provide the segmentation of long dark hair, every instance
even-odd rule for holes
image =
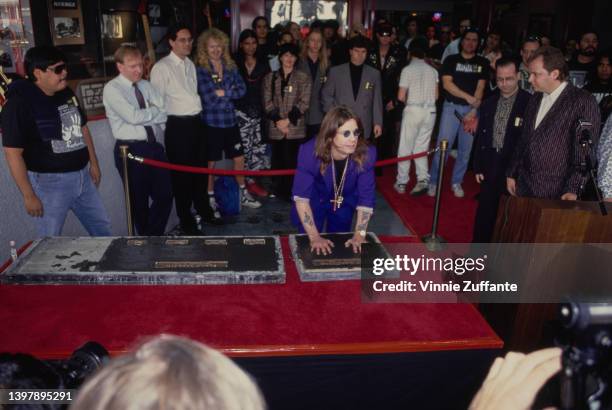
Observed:
[[[352,158],[358,165],[361,170],[367,158],[368,152],[368,148],[364,133],[362,122],[359,118],[351,109],[346,106],[338,106],[328,111],[322,121],[321,127],[315,142],[315,154],[321,161],[320,171],[323,173],[332,160],[331,149],[333,144],[333,140],[337,133],[339,128],[351,119],[355,120],[360,131],[360,135],[358,138],[357,146]]]

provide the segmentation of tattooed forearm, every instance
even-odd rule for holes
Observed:
[[[367,213],[362,213],[357,224],[357,229],[355,229],[359,231],[363,230],[366,230],[371,214]]]
[[[302,218],[303,224],[306,225],[313,227],[314,226],[312,218],[309,212],[304,212]]]

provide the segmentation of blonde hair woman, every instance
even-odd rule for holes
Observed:
[[[298,65],[298,69],[307,73],[312,80],[311,95],[309,108],[305,115],[306,131],[306,137],[311,138],[315,137],[319,131],[322,119],[324,114],[322,110],[320,96],[320,91],[327,79],[327,74],[329,66],[327,47],[326,42],[321,31],[317,29],[312,29],[304,40]]]
[[[193,340],[170,335],[161,335],[145,343],[135,351],[114,359],[107,365],[103,367],[81,387],[74,402],[70,407],[71,410],[126,410],[130,409],[149,410],[161,409],[174,410],[227,410],[231,409],[252,410],[265,410],[265,403],[259,390],[251,378],[232,361],[219,352]]]
[[[217,29],[213,28],[201,33],[197,43],[197,70],[198,90],[202,103],[202,119],[207,128],[207,147],[208,167],[214,168],[225,152],[225,157],[233,159],[234,170],[244,170],[244,155],[235,112],[234,101],[238,100],[246,94],[246,87],[229,52],[229,39],[226,34]],[[244,176],[235,176],[240,187],[241,199],[241,205],[252,208],[259,208],[262,204],[255,200],[246,189]],[[208,183],[208,191],[210,204],[214,211],[218,208],[214,196],[214,177],[209,174]]]

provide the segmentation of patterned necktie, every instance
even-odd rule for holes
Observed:
[[[146,105],[143,95],[139,89],[136,83],[133,83],[133,84],[135,95],[139,105],[139,108],[143,109],[147,108]],[[153,128],[150,126],[144,126],[147,136],[147,142],[152,143],[156,142]]]

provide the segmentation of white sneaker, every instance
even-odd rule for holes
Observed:
[[[406,191],[406,184],[401,184],[396,182],[393,187],[396,192],[400,194],[404,194]]]
[[[215,200],[214,196],[209,196],[209,204],[213,212],[215,218],[221,218],[221,216],[218,205]]]
[[[436,195],[436,191],[437,187],[436,185],[429,185],[427,192],[427,195],[431,197],[434,197]]]
[[[428,193],[428,181],[424,180],[420,181],[417,182],[417,183],[411,191],[410,194],[414,196],[416,196],[421,195],[427,191]],[[434,193],[435,195],[435,191],[434,189]]]
[[[453,184],[451,188],[456,198],[463,198],[464,196],[465,195],[463,190],[461,184]]]
[[[241,206],[252,208],[257,209],[255,208],[260,208],[262,204],[258,201],[254,199],[250,193],[245,189],[247,188],[242,188],[240,189],[241,193]]]

